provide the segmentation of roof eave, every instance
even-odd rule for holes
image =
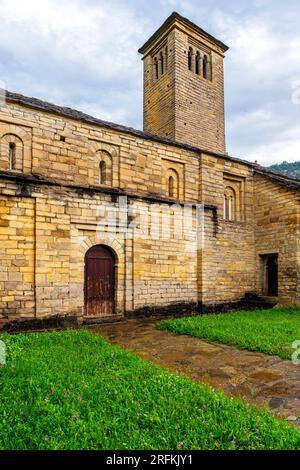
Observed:
[[[229,50],[229,47],[221,41],[216,38],[192,22],[188,19],[182,16],[178,12],[173,12],[166,20],[156,31],[145,43],[141,48],[139,48],[138,52],[143,55],[148,51],[151,46],[157,39],[161,35],[171,26],[177,21],[179,21],[185,24],[189,27],[195,30],[206,37],[208,39],[218,45],[222,49],[224,53]]]
[[[245,165],[253,169],[254,172],[268,177],[286,186],[291,186],[295,189],[300,189],[300,179],[291,177],[269,170],[269,169],[245,160],[225,154],[193,146],[145,132],[114,123],[103,121],[76,110],[70,108],[62,107],[35,98],[31,98],[18,94],[7,91],[6,96],[7,101],[36,110],[57,115],[65,118],[83,122],[89,125],[107,128],[113,131],[129,134],[144,139],[148,139],[162,144],[184,149],[192,152],[210,155],[230,161]]]

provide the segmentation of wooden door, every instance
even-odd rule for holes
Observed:
[[[92,248],[87,252],[85,259],[85,315],[101,317],[112,315],[114,314],[115,306],[115,256],[109,249],[100,245]]]

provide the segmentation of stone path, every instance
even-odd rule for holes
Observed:
[[[267,403],[277,416],[283,416],[300,428],[300,366],[295,366],[289,361],[284,361],[279,358],[240,350],[234,347],[210,343],[193,337],[177,335],[166,331],[158,331],[155,327],[157,320],[149,319],[143,319],[111,324],[94,325],[90,328],[110,341],[136,353],[141,357],[199,382],[208,384],[230,395],[243,397],[246,401],[259,405]]]

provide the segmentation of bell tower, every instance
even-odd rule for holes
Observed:
[[[229,48],[224,44],[187,19],[174,12],[138,51],[143,55],[144,67],[144,131],[180,142],[216,152],[225,153],[224,78],[224,71],[223,67],[224,55]]]

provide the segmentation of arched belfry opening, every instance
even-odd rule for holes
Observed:
[[[112,315],[115,313],[115,296],[116,274],[116,255],[108,246],[102,245],[96,245],[88,250],[85,256],[85,275],[84,286],[85,308],[85,316],[92,317],[104,317]]]

